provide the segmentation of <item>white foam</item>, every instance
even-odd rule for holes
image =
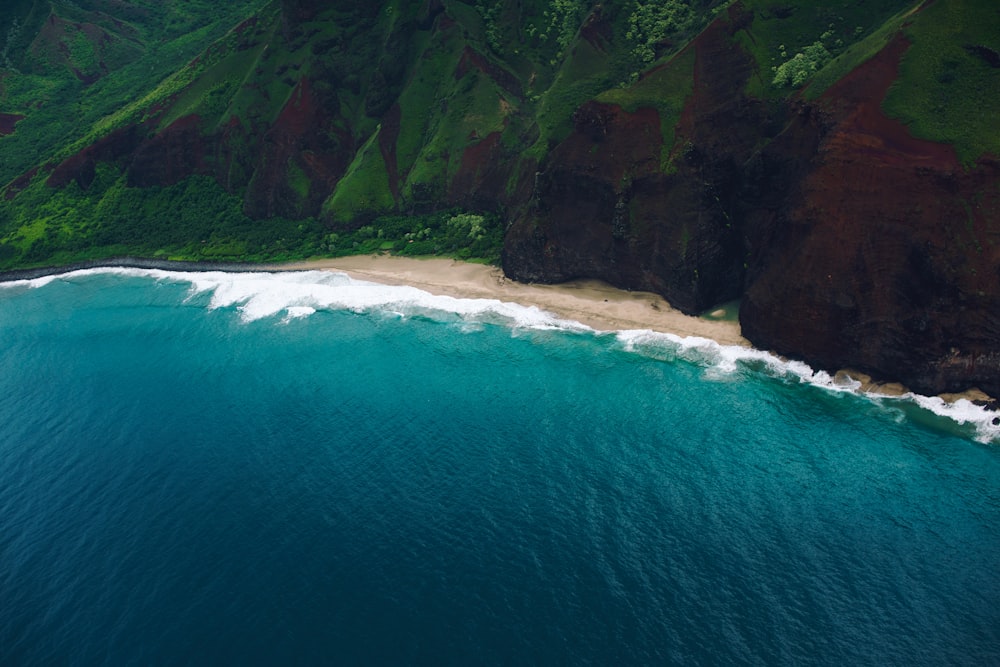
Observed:
[[[959,399],[953,402],[947,402],[936,396],[926,396],[910,392],[901,396],[897,400],[909,400],[925,410],[973,430],[975,440],[985,444],[993,442],[1000,443],[1000,423],[993,423],[998,417],[997,413],[966,399]]]
[[[48,275],[33,279],[24,279],[0,282],[0,289],[9,289],[21,287],[36,288],[46,285],[68,274],[60,274],[58,275]]]
[[[926,396],[910,392],[900,396],[861,391],[862,383],[849,377],[833,377],[828,372],[814,369],[804,362],[785,359],[766,351],[738,346],[722,345],[715,341],[697,337],[685,337],[645,330],[629,330],[616,333],[617,338],[626,350],[665,360],[682,359],[705,368],[705,378],[711,380],[731,378],[742,372],[761,372],[772,377],[808,384],[830,392],[856,394],[881,406],[899,420],[906,416],[897,406],[909,404],[971,430],[972,437],[981,443],[1000,442],[1000,425],[993,422],[999,415],[964,398],[948,403],[943,398]]]
[[[310,316],[316,312],[316,310],[309,306],[291,306],[287,308],[287,319],[296,319]]]
[[[189,296],[209,295],[209,309],[236,308],[245,323],[284,314],[286,319],[307,317],[321,310],[347,310],[360,313],[377,311],[396,314],[401,317],[424,316],[436,319],[454,319],[475,324],[492,322],[505,324],[518,328],[594,331],[584,325],[560,318],[535,306],[528,306],[492,299],[462,299],[429,293],[411,286],[393,286],[351,279],[347,274],[328,271],[232,272],[218,271],[193,272],[113,267],[102,267],[8,283],[36,288],[58,280],[71,280],[100,274],[150,278],[191,284]]]
[[[180,272],[149,269],[105,267],[0,284],[4,286],[42,287],[56,280],[70,280],[91,275],[104,274],[152,278],[157,280],[190,283],[190,297],[208,294],[210,309],[236,308],[246,323],[284,314],[283,321],[308,317],[323,309],[389,313],[402,317],[422,316],[446,321],[457,319],[462,331],[471,332],[490,322],[518,329],[571,331],[583,333],[603,333],[577,322],[563,319],[536,307],[490,299],[462,299],[432,294],[410,286],[391,286],[351,279],[347,274],[325,271],[251,272]],[[910,393],[899,397],[862,392],[859,381],[837,378],[824,371],[817,371],[801,361],[787,360],[762,350],[723,344],[705,338],[680,336],[648,330],[627,330],[612,332],[626,350],[668,361],[679,359],[704,367],[706,379],[718,381],[732,380],[743,373],[760,373],[787,381],[807,384],[832,392],[848,392],[864,396],[893,412],[900,405],[910,404],[973,430],[975,438],[981,442],[1000,441],[1000,426],[992,423],[997,414],[964,399],[949,403],[940,398]]]

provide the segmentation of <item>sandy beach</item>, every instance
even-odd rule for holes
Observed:
[[[579,280],[555,285],[527,284],[507,279],[498,267],[444,258],[415,258],[378,254],[314,260],[282,264],[241,264],[210,262],[177,262],[157,259],[124,257],[101,261],[89,261],[72,265],[0,272],[0,281],[25,280],[72,271],[110,266],[181,271],[293,271],[324,270],[345,273],[356,279],[389,285],[408,285],[433,294],[462,298],[480,298],[537,307],[563,319],[575,321],[601,331],[648,330],[685,337],[700,337],[726,345],[753,347],[741,334],[735,303],[725,304],[706,316],[689,316],[672,307],[663,297],[654,293],[622,290],[597,280]],[[911,392],[907,387],[890,379],[873,377],[856,369],[844,368],[833,373],[840,384],[857,383],[858,391],[876,396],[905,396]],[[964,391],[938,395],[948,404],[964,398],[995,411],[999,400],[974,387]]]
[[[525,284],[506,279],[498,267],[440,258],[419,259],[385,255],[364,255],[312,261],[283,265],[284,270],[327,270],[343,272],[357,279],[393,285],[405,284],[436,294],[464,298],[484,298],[535,306],[566,319],[577,321],[598,330],[618,330],[645,329],[685,336],[696,336],[714,340],[722,344],[748,346],[749,342],[741,336],[739,323],[734,319],[712,319],[688,316],[673,308],[661,296],[651,293],[620,290],[600,281],[582,280],[555,285]]]
[[[713,340],[721,344],[753,347],[743,336],[735,312],[712,312],[713,318],[688,316],[674,308],[661,296],[653,293],[621,290],[598,280],[580,280],[554,285],[520,283],[506,278],[498,267],[443,258],[411,258],[387,255],[363,255],[286,264],[276,268],[283,270],[326,270],[343,272],[357,279],[392,285],[410,285],[434,294],[465,298],[484,298],[535,306],[566,319],[573,320],[602,331],[646,329],[685,337],[695,336]],[[842,379],[860,382],[860,391],[885,396],[899,396],[908,393],[908,388],[898,383],[873,380],[870,376],[857,370],[843,369],[836,374]],[[995,399],[975,388],[964,392],[940,395],[948,402],[964,399],[988,403]]]

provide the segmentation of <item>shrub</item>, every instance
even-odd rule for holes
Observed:
[[[787,86],[798,87],[802,85],[832,59],[832,55],[823,43],[822,39],[829,37],[833,33],[827,32],[821,38],[797,53],[790,59],[773,69],[775,76],[772,83],[776,86]],[[782,46],[782,55],[786,54]]]

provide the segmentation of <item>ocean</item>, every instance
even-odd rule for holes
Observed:
[[[598,332],[531,308],[485,300],[462,300],[356,281],[337,273],[184,273],[131,269],[93,269],[0,286],[0,665],[108,664],[758,664],[883,665],[1000,664],[1000,432],[989,413],[967,402],[865,396],[804,365],[760,352],[649,332]]]

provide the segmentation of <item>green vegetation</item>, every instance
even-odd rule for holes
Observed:
[[[502,55],[505,51],[505,45],[510,43],[510,28],[520,32],[523,27],[524,34],[538,44],[555,44],[554,58],[560,58],[576,37],[583,21],[596,3],[585,0],[546,0],[530,3],[524,14],[506,0],[479,0],[474,4],[482,20],[486,41],[494,52]]]
[[[209,0],[189,0],[183,3],[142,3],[123,10],[117,21],[104,12],[85,10],[90,3],[50,2],[42,0],[12,0],[3,10],[0,34],[0,111],[25,114],[15,134],[3,138],[3,158],[0,162],[0,184],[5,184],[37,163],[53,158],[53,154],[67,155],[122,123],[108,123],[107,116],[121,117],[123,100],[154,100],[164,98],[194,78],[192,72],[178,80],[176,72],[244,18],[260,9],[266,0],[245,0],[234,3],[216,3]],[[63,29],[40,32],[50,13],[62,20]],[[74,66],[84,76],[102,75],[101,61],[110,72],[88,85],[73,70]],[[55,62],[54,57],[65,50],[70,55]],[[161,94],[146,97],[159,88]],[[176,81],[173,88],[166,81]]]
[[[683,0],[636,0],[633,10],[628,19],[627,39],[634,44],[632,52],[637,62],[647,64],[652,63],[656,56],[656,48],[657,44],[678,33],[689,30],[697,24],[697,16],[689,3]]]
[[[748,82],[747,93],[757,98],[770,99],[785,97],[793,89],[806,85],[827,67],[837,63],[839,55],[852,45],[877,31],[893,16],[918,4],[921,0],[872,0],[839,4],[819,3],[814,0],[744,0],[742,6],[753,13],[753,23],[736,34],[736,41],[755,59],[757,73]]]
[[[747,91],[759,97],[777,97],[808,83],[803,95],[814,100],[836,81],[880,51],[901,29],[911,45],[902,58],[899,74],[884,103],[886,113],[905,122],[916,137],[953,144],[967,165],[984,153],[1000,154],[1000,133],[996,132],[995,110],[1000,104],[1000,70],[988,61],[992,57],[1000,61],[1000,24],[996,15],[996,4],[990,0],[924,3],[917,0],[881,0],[860,5],[823,6],[807,1],[747,0],[746,5],[756,11],[752,26],[738,35],[739,42],[757,59],[762,75],[751,80]],[[774,75],[768,81],[763,72]]]
[[[373,217],[377,214],[392,210],[395,204],[389,188],[387,169],[378,146],[379,128],[358,153],[351,166],[339,182],[333,193],[324,204],[324,213],[336,224],[345,224],[364,217]]]
[[[620,105],[625,111],[632,112],[643,107],[656,109],[660,117],[663,146],[661,156],[661,169],[669,171],[669,160],[675,141],[675,128],[680,119],[685,102],[693,90],[693,74],[695,62],[695,52],[689,49],[677,55],[666,64],[627,88],[617,88],[606,91],[597,97],[598,101]]]
[[[446,192],[447,185],[457,174],[466,149],[495,132],[502,132],[509,116],[520,102],[513,95],[504,89],[464,53],[465,42],[455,31],[443,31],[434,35],[426,46],[399,98],[401,117],[407,120],[401,127],[396,145],[397,167],[403,207],[424,205]],[[441,71],[452,72],[451,76],[441,77]],[[490,63],[500,69],[501,65]]]
[[[535,117],[540,131],[539,138],[529,154],[541,160],[553,144],[564,139],[572,130],[572,113],[584,102],[613,86],[616,78],[612,71],[613,64],[608,57],[586,42],[581,42],[562,63],[551,85],[539,98]]]
[[[97,259],[126,253],[182,259],[208,259],[257,261],[291,259],[312,254],[324,230],[313,220],[295,221],[283,219],[253,221],[240,212],[241,199],[225,192],[210,178],[196,175],[168,188],[132,188],[110,165],[99,165],[94,182],[86,193],[74,183],[54,191],[39,177],[14,200],[8,211],[10,218],[3,227],[7,232],[0,240],[0,269],[22,266],[56,264],[87,259]]]
[[[860,40],[850,45],[834,58],[814,76],[804,92],[804,96],[810,99],[816,99],[837,81],[881,51],[898,32],[906,20],[911,16],[913,9],[908,7],[887,20],[875,30]]]
[[[84,192],[75,184],[53,191],[38,177],[5,212],[11,218],[0,222],[8,232],[0,238],[0,270],[28,266],[51,265],[130,254],[173,259],[227,261],[291,261],[321,254],[332,256],[386,251],[407,255],[443,255],[497,263],[503,238],[500,216],[472,214],[455,209],[423,216],[383,216],[354,231],[331,232],[314,219],[294,220],[279,218],[252,220],[240,212],[241,199],[223,191],[212,179],[196,175],[168,188],[130,188],[111,166],[100,165],[90,191]]]
[[[728,3],[717,0],[629,0],[613,3],[578,0],[538,0],[515,3],[508,0],[481,0],[476,5],[483,23],[484,39],[491,51],[511,63],[527,82],[527,108],[538,122],[538,138],[525,156],[541,161],[552,145],[564,139],[572,130],[572,114],[581,104],[613,88],[627,88],[638,81],[642,72],[669,59],[714,16],[715,11]],[[582,29],[589,24],[601,25],[589,32]],[[669,100],[656,108],[671,106]]]
[[[330,232],[321,239],[320,250],[328,256],[338,256],[384,252],[408,256],[444,255],[466,260],[475,260],[492,263],[499,263],[503,228],[500,217],[492,214],[470,214],[454,209],[431,214],[402,216],[381,216],[356,230],[347,232]]]
[[[589,4],[578,0],[551,0],[549,8],[543,11],[543,19],[541,28],[540,37],[543,41],[553,39],[558,47],[557,56],[561,56],[570,45],[579,30],[582,23],[590,9]]]
[[[883,108],[921,137],[953,143],[967,165],[985,152],[1000,154],[994,111],[1000,102],[1000,26],[991,0],[924,3],[919,0],[872,0],[831,4],[808,0],[743,0],[728,13],[726,0],[444,0],[440,3],[324,3],[296,12],[289,1],[248,0],[222,5],[205,0],[113,4],[81,0],[12,0],[0,8],[0,112],[24,115],[13,134],[0,138],[0,188],[20,177],[15,187],[0,191],[0,268],[127,252],[191,258],[268,259],[378,251],[498,258],[504,221],[492,213],[450,209],[458,201],[494,211],[507,205],[490,182],[492,201],[470,191],[497,175],[509,198],[544,166],[553,148],[574,132],[574,111],[590,100],[621,106],[626,112],[655,108],[661,121],[661,171],[672,173],[676,125],[695,85],[696,48],[683,48],[713,17],[735,21],[734,40],[754,59],[755,71],[745,93],[775,106],[796,95],[813,100],[901,33],[911,42]],[[173,143],[154,144],[171,166],[162,173],[149,151],[136,161],[108,147],[78,162],[87,173],[96,159],[95,180],[56,189],[44,185],[55,166],[115,131],[139,123],[141,135],[164,137],[166,127],[185,133]],[[192,142],[204,138],[198,165],[182,164]],[[136,182],[175,183],[167,187],[131,187]]]
[[[788,86],[797,87],[801,86],[832,59],[831,54],[822,41],[829,40],[833,34],[829,29],[816,41],[779,66],[772,68],[775,73],[773,84],[777,86]],[[787,53],[782,45],[781,57],[786,57]]]
[[[991,0],[965,0],[961,2],[939,2],[931,4],[914,16],[903,32],[912,43],[902,59],[899,77],[884,101],[883,110],[907,124],[914,135],[926,139],[953,144],[961,160],[969,165],[985,152],[1000,156],[1000,135],[997,112],[1000,107],[1000,68],[990,62],[1000,64],[1000,26],[996,3]]]

